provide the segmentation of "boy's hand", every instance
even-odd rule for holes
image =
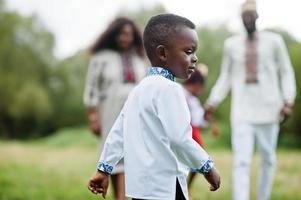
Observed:
[[[210,105],[206,104],[204,108],[205,112],[204,115],[205,120],[209,121],[208,122],[212,121],[214,109],[214,107]]]
[[[213,126],[211,130],[212,133],[215,138],[218,138],[220,134],[220,131],[218,127],[214,126]]]
[[[95,194],[100,193],[102,193],[102,197],[105,198],[106,196],[109,183],[109,175],[103,172],[97,171],[90,179],[88,183],[88,188],[91,192]]]
[[[210,191],[216,191],[220,186],[220,177],[216,169],[213,167],[209,172],[204,174],[205,179],[210,183]]]

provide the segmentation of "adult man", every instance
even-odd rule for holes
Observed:
[[[289,58],[285,45],[281,37],[274,33],[256,30],[256,21],[258,17],[256,9],[256,4],[254,0],[247,0],[242,7],[242,19],[246,32],[243,34],[234,36],[226,40],[224,46],[224,53],[220,75],[207,101],[205,117],[209,118],[216,107],[225,97],[230,89],[232,91],[231,114],[231,121],[232,131],[231,140],[234,157],[233,170],[233,200],[249,200],[249,179],[250,166],[255,143],[257,144],[260,156],[259,178],[258,189],[258,199],[262,200],[266,200],[270,198],[275,168],[276,155],[275,151],[279,132],[279,121],[288,117],[293,106],[296,93],[294,73]]]

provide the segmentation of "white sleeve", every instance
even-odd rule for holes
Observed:
[[[208,122],[204,119],[204,110],[198,98],[196,97],[192,97],[194,98],[190,98],[189,107],[191,115],[191,124],[197,127],[206,127],[208,126]]]
[[[123,158],[124,154],[123,141],[124,143],[123,132],[123,121],[124,117],[123,110],[122,110],[115,122],[108,135],[102,152],[99,160],[97,168],[102,171],[106,172],[110,174],[115,166],[121,158]]]
[[[84,101],[84,105],[87,107],[96,107],[98,104],[98,100],[99,92],[97,86],[97,81],[98,77],[97,72],[98,72],[97,68],[99,67],[97,61],[93,56],[90,60],[87,73],[84,91],[83,99]]]
[[[195,142],[192,138],[192,131],[190,123],[190,115],[189,111],[183,90],[180,85],[173,84],[162,90],[158,97],[157,102],[157,108],[158,116],[167,135],[170,141],[172,149],[179,160],[181,162],[189,167],[193,169],[199,169],[209,160],[209,156],[200,145]]]
[[[221,103],[228,93],[230,89],[231,83],[231,67],[232,63],[230,53],[230,47],[229,42],[226,41],[224,47],[223,55],[220,73],[218,79],[212,89],[208,99],[206,103],[215,107],[219,105]]]
[[[282,93],[285,102],[292,103],[294,102],[296,94],[296,85],[295,76],[290,60],[285,44],[282,38],[279,36],[277,44],[278,44],[276,51],[277,52],[276,57],[280,70],[280,74]]]

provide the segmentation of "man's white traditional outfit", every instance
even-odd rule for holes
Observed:
[[[276,158],[276,149],[279,130],[279,123],[281,110],[285,103],[293,104],[296,94],[295,78],[287,50],[284,42],[280,35],[265,31],[258,31],[254,33],[254,40],[249,42],[247,33],[236,35],[226,40],[224,46],[224,51],[219,78],[214,86],[208,99],[206,104],[216,107],[225,97],[231,89],[231,119],[232,133],[231,137],[234,156],[233,171],[233,200],[249,200],[250,167],[255,143],[257,144],[260,157],[258,192],[258,200],[268,200],[271,194]],[[250,10],[256,11],[255,1],[249,0],[243,6],[243,11]]]

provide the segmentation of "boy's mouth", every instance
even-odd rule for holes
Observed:
[[[191,74],[192,73],[195,71],[195,67],[194,66],[190,66],[189,68],[188,66],[188,70]]]

